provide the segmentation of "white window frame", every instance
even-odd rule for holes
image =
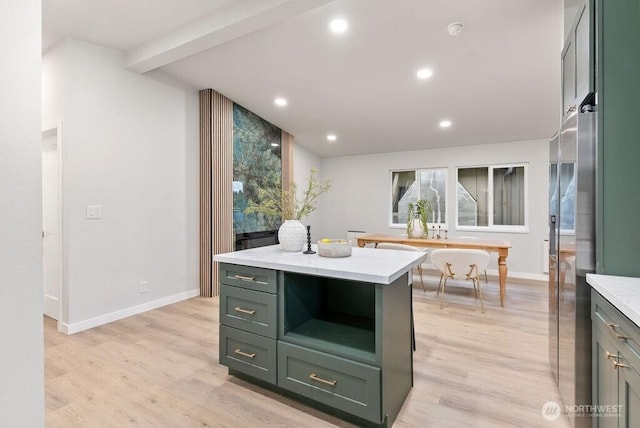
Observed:
[[[441,218],[442,222],[440,224],[442,229],[447,229],[447,219],[446,221],[449,205],[449,182],[450,180],[448,167],[431,167],[427,168],[420,168],[398,169],[390,170],[389,175],[389,192],[388,190],[389,200],[388,204],[389,210],[389,227],[396,229],[406,229],[407,225],[406,223],[393,223],[393,173],[412,172],[416,175],[415,181],[418,186],[417,194],[420,194],[420,181],[418,178],[418,173],[422,171],[432,171],[436,170],[445,172],[446,181],[445,186],[445,195],[444,214]],[[427,222],[432,227],[438,224],[437,222]]]
[[[455,227],[456,231],[479,231],[509,233],[529,233],[530,224],[529,211],[529,162],[517,163],[493,164],[456,166],[455,183],[456,187],[455,196]],[[508,168],[511,167],[524,167],[524,225],[493,225],[493,196],[494,192],[493,173],[494,169]],[[488,206],[488,226],[471,226],[458,224],[458,196],[457,192],[458,176],[459,170],[464,169],[469,169],[473,168],[488,168],[487,202]]]

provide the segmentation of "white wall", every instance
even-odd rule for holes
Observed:
[[[318,171],[317,176],[320,181],[325,180],[322,170],[322,160],[319,156],[303,147],[296,144],[294,147],[294,180],[296,184],[299,198],[301,199],[307,184],[311,168],[316,168]],[[324,196],[319,199],[316,211],[302,220],[303,224],[311,226],[311,242],[314,243],[324,236],[322,226],[323,204]],[[329,192],[336,191],[332,189]]]
[[[358,156],[340,157],[323,159],[322,168],[324,177],[333,177],[335,187],[323,200],[323,215],[322,220],[324,233],[332,237],[344,237],[347,230],[362,230],[372,233],[405,233],[404,229],[389,228],[390,180],[390,171],[400,169],[448,167],[447,213],[449,228],[449,236],[468,235],[509,240],[512,245],[507,262],[510,275],[542,280],[542,241],[548,237],[547,221],[548,179],[548,141],[536,141],[518,142],[407,152],[398,152]],[[529,211],[530,227],[529,233],[465,233],[453,231],[455,223],[455,168],[461,166],[483,165],[528,162],[529,168]],[[497,273],[497,266],[492,270]]]
[[[62,316],[63,330],[73,332],[197,294],[198,248],[198,99],[196,91],[182,86],[160,71],[142,75],[124,69],[125,56],[121,52],[84,42],[68,39],[45,53],[43,60],[43,123],[61,121],[63,130],[63,295],[66,311]],[[101,205],[103,218],[99,220],[87,220],[86,205]],[[148,281],[149,292],[143,294],[139,291],[141,281]]]
[[[3,0],[0,4],[0,16],[4,17],[0,29],[0,94],[0,229],[0,425],[10,427],[44,427],[44,396],[41,262],[41,175],[40,96],[41,4],[40,0]]]

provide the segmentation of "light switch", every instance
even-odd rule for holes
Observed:
[[[102,206],[100,205],[87,205],[86,208],[86,218],[89,219],[101,219],[102,217]]]

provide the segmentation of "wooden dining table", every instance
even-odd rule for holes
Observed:
[[[417,247],[438,248],[454,248],[479,249],[491,252],[496,252],[498,255],[498,267],[500,294],[500,302],[503,307],[506,295],[506,281],[508,269],[506,261],[511,244],[506,240],[477,238],[479,239],[433,238],[412,238],[405,235],[383,234],[366,234],[357,237],[357,243],[359,247],[363,247],[367,244],[389,243],[393,243],[409,245]]]

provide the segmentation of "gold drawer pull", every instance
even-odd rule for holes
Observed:
[[[244,314],[253,315],[257,312],[254,310],[250,310],[244,309],[240,307],[236,307],[233,309],[237,312],[243,313]]]
[[[614,369],[623,368],[627,368],[628,366],[628,365],[620,363],[616,361],[614,361],[613,364]]]
[[[619,355],[611,353],[607,351],[605,351],[606,357],[607,360],[611,358],[617,359]]]
[[[255,358],[256,354],[254,353],[246,353],[240,350],[241,349],[236,349],[234,352],[234,353],[251,359]]]
[[[233,276],[235,277],[233,278],[245,281],[255,281],[255,277],[244,276],[242,275],[237,274]]]
[[[617,338],[623,340],[627,340],[628,338],[627,336],[620,334],[617,332],[616,332],[615,328],[619,327],[619,325],[612,323],[607,323],[607,326],[613,331]]]
[[[319,377],[314,373],[310,374],[309,378],[316,381],[332,386],[334,386],[338,383],[337,382],[336,380],[326,380]]]

